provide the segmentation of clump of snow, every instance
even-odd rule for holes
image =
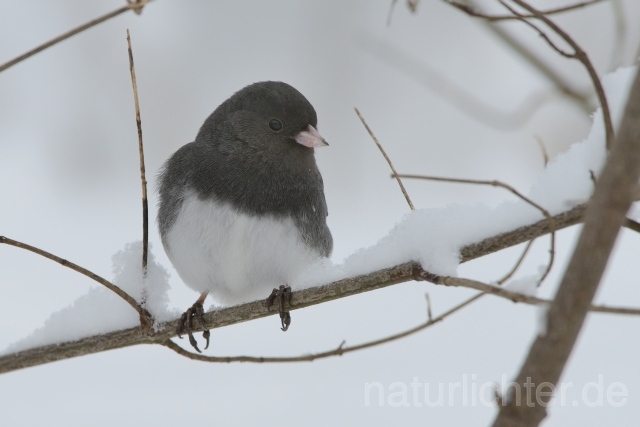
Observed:
[[[547,264],[538,266],[538,273],[535,275],[529,275],[516,279],[509,281],[504,287],[509,290],[515,292],[525,295],[530,296],[536,296],[539,285],[544,276],[547,271],[548,266]]]
[[[42,327],[38,328],[29,336],[9,346],[4,352],[15,352],[38,346],[75,340],[115,330],[133,327],[139,324],[139,315],[131,306],[107,288],[101,286],[88,289],[87,293],[66,308],[52,314]],[[145,301],[145,306],[158,321],[164,321],[177,317],[177,313],[169,310],[167,293],[169,289],[168,273],[164,267],[156,262],[149,247],[147,274],[144,278],[141,265],[142,253],[142,242],[132,242],[112,257],[114,278],[112,282],[130,295],[139,302]]]
[[[581,142],[572,145],[569,150],[550,163],[533,186],[530,193],[531,198],[553,214],[561,213],[587,200],[592,194],[594,185],[591,179],[590,171],[598,178],[606,160],[605,133],[602,109],[598,108],[593,115],[594,120],[588,136]],[[606,93],[615,129],[620,124],[637,67],[630,67],[620,69],[603,77],[602,82]]]
[[[525,295],[530,296],[536,296],[538,285],[540,281],[540,277],[537,275],[528,275],[520,278],[509,281],[504,287],[505,289]]]
[[[154,317],[159,322],[173,320],[178,313],[168,308],[169,304],[168,292],[170,288],[169,281],[169,275],[166,269],[155,261],[155,258],[151,251],[151,243],[149,246],[146,276],[141,268],[142,250],[142,241],[137,241],[126,245],[125,248],[112,256],[113,265],[112,270],[114,275],[113,283],[126,292],[143,305]]]
[[[545,218],[541,211],[515,196],[513,200],[504,202],[495,207],[483,205],[458,205],[434,209],[418,209],[408,214],[385,236],[374,245],[357,251],[338,265],[323,261],[315,265],[295,280],[292,287],[300,289],[378,270],[411,261],[420,262],[423,268],[435,274],[455,276],[459,260],[459,251],[464,246],[507,231],[539,221]],[[569,150],[553,160],[541,174],[527,195],[553,215],[564,212],[589,199],[594,189],[591,173],[598,177],[606,159],[605,136],[601,108],[594,113],[594,122],[586,139],[571,146]],[[629,67],[617,71],[606,76],[602,79],[612,115],[613,123],[619,126],[637,67]],[[525,291],[530,288],[531,281],[526,278],[510,286],[522,286]]]

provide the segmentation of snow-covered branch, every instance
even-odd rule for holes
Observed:
[[[156,331],[146,333],[139,327],[124,329],[63,343],[43,346],[22,351],[0,357],[0,373],[109,350],[141,344],[160,344],[175,336],[179,319],[157,325]],[[294,292],[292,300],[293,310],[302,308],[365,292],[425,277],[418,263],[408,262],[394,267],[382,269],[371,273],[336,281],[329,284],[309,288]],[[466,246],[460,250],[461,262],[469,261],[549,233],[549,221],[543,220],[533,224],[491,237]],[[211,329],[227,326],[272,315],[277,313],[266,308],[263,301],[253,302],[206,313],[205,318],[207,327]],[[557,230],[579,223],[585,210],[584,205],[580,205],[567,212],[554,216],[555,228]]]

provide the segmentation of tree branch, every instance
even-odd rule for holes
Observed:
[[[69,342],[35,348],[0,357],[0,373],[112,349],[141,344],[162,343],[175,335],[179,319],[158,326],[156,331],[143,331],[138,327],[116,331]],[[409,262],[353,278],[344,279],[333,283],[294,292],[292,298],[293,310],[413,280],[421,270],[416,263]],[[528,226],[524,226],[512,231],[488,238],[476,243],[463,247],[460,252],[461,262],[465,262],[532,239],[550,232],[549,222],[545,219]],[[276,314],[265,307],[261,300],[237,306],[221,309],[205,314],[206,327],[211,329],[248,321]],[[570,211],[554,216],[555,231],[580,222],[584,209],[584,205],[580,205]]]
[[[614,145],[608,161],[596,185],[595,192],[585,215],[585,222],[582,233],[554,301],[547,314],[547,330],[545,335],[537,337],[516,379],[521,388],[530,383],[537,385],[544,383],[557,384],[573,348],[608,261],[609,256],[633,198],[633,194],[640,176],[640,69],[636,76],[623,119],[618,139]],[[493,426],[537,426],[546,416],[546,407],[550,396],[537,396],[534,400],[529,396],[526,405],[514,397],[514,388],[510,388],[510,392],[495,421]]]

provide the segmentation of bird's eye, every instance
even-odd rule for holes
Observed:
[[[281,130],[283,126],[282,122],[280,120],[276,119],[271,119],[269,123],[269,126],[272,130],[277,132]]]

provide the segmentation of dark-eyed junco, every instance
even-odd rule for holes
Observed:
[[[283,297],[291,295],[285,286],[298,274],[317,259],[331,255],[333,240],[325,220],[328,214],[323,188],[323,181],[314,157],[314,148],[329,145],[318,132],[316,112],[307,99],[293,87],[283,82],[266,81],[247,86],[222,103],[205,121],[193,142],[186,144],[170,157],[160,172],[158,225],[166,253],[184,282],[202,295],[184,315],[178,334],[185,328],[193,346],[199,351],[191,332],[194,317],[202,320],[202,303],[209,292],[222,305],[232,305],[265,297],[272,288],[276,288],[268,301],[272,303],[275,297],[279,298],[283,330],[287,329],[290,319],[288,312],[283,312]]]

